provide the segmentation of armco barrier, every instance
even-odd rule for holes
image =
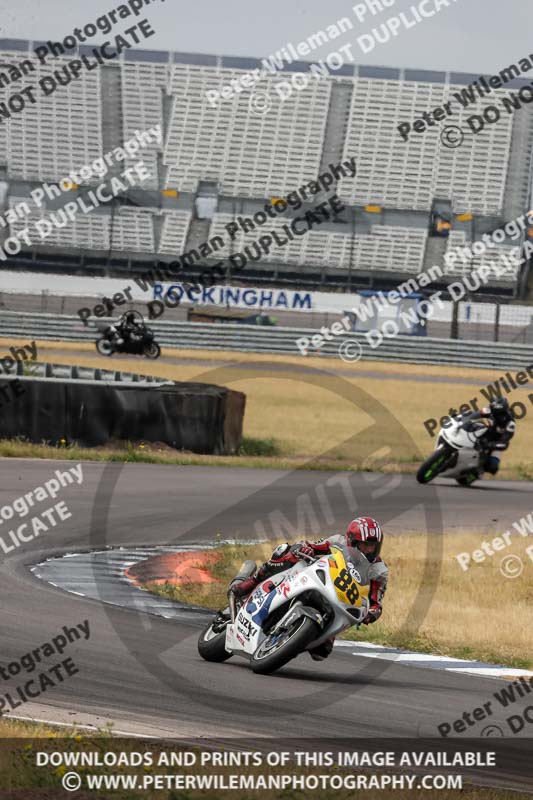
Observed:
[[[310,353],[326,357],[338,357],[339,344],[347,339],[356,340],[362,347],[362,361],[392,361],[410,363],[480,367],[502,370],[513,368],[519,369],[533,363],[533,347],[520,344],[434,339],[424,337],[400,336],[385,340],[380,347],[372,349],[363,334],[347,333],[323,344],[319,354],[310,349]],[[296,345],[296,339],[305,336],[309,338],[318,333],[316,329],[254,326],[235,324],[204,324],[157,320],[149,323],[154,330],[158,341],[162,346],[187,349],[234,350],[259,353],[297,355],[305,362]],[[84,327],[78,317],[1,311],[0,316],[0,337],[15,337],[25,340],[95,341],[98,335],[97,327]],[[101,319],[98,324],[103,325],[107,320]]]
[[[20,376],[25,375],[31,377],[39,377],[82,380],[127,381],[137,383],[155,383],[162,384],[168,382],[164,379],[151,376],[109,369],[49,363],[50,362],[24,361],[18,360],[7,373]]]
[[[0,438],[22,437],[36,443],[45,442],[56,445],[62,440],[88,447],[106,444],[115,441],[140,441],[162,442],[176,449],[205,454],[229,455],[237,452],[241,443],[245,398],[243,394],[226,388],[208,384],[163,382],[153,383],[121,379],[117,381],[6,375],[0,378],[0,390],[11,381],[20,381],[22,391],[3,407],[0,416]]]

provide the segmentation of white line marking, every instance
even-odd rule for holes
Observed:
[[[357,657],[364,657],[384,660],[397,663],[406,666],[429,668],[484,677],[502,678],[533,677],[533,671],[500,665],[496,665],[451,657],[397,650],[367,643],[350,643],[346,642],[340,643],[335,642],[335,646],[345,647],[350,645],[357,650],[351,654]],[[370,646],[374,648],[374,652],[367,652]]]

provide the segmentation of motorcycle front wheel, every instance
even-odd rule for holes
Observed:
[[[416,474],[416,478],[419,483],[424,484],[428,483],[447,467],[451,455],[453,451],[446,447],[438,447],[431,455],[421,466]]]
[[[252,656],[250,663],[253,672],[257,674],[269,674],[282,667],[302,652],[310,642],[317,638],[318,626],[313,620],[306,616],[301,616],[288,628],[278,632],[274,632],[265,639]]]
[[[161,348],[156,342],[152,342],[145,345],[143,349],[143,354],[147,357],[153,359],[157,359],[161,353]]]
[[[112,356],[114,351],[113,346],[109,340],[105,338],[102,338],[96,341],[96,348],[99,354],[103,356],[108,356],[106,357]]]
[[[232,654],[225,649],[226,633],[226,626],[221,630],[216,630],[213,622],[204,629],[200,635],[198,642],[198,651],[204,660],[211,662],[220,663],[225,661],[230,658]]]

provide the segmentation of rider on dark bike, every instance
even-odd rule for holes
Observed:
[[[134,311],[128,311],[123,314],[114,328],[114,332],[116,337],[116,344],[120,346],[131,342],[140,341],[144,336],[146,329],[142,315],[138,312]]]

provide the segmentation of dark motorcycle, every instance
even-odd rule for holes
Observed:
[[[161,353],[161,349],[158,343],[154,341],[154,332],[149,328],[145,327],[137,333],[136,332],[130,333],[127,341],[125,340],[122,344],[118,344],[119,335],[113,326],[109,326],[104,330],[102,335],[96,342],[96,348],[99,353],[104,356],[111,356],[115,353],[121,353],[141,355],[151,359],[157,359]]]

